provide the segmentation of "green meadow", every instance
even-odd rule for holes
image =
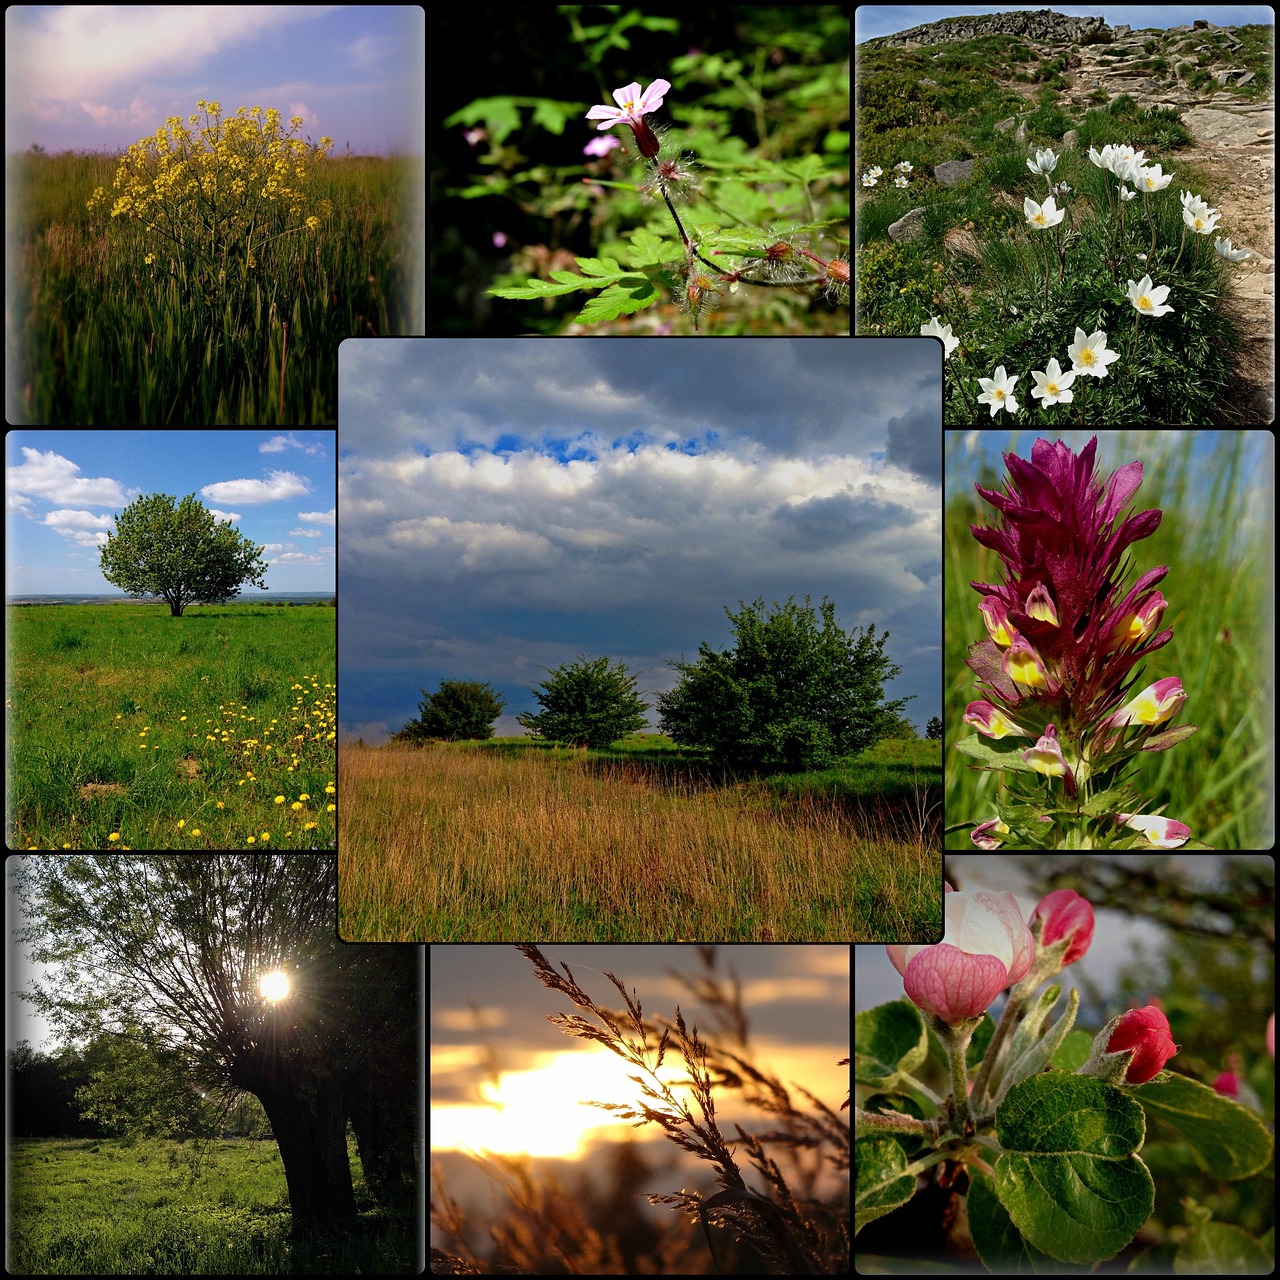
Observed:
[[[282,1274],[407,1274],[413,1270],[413,1240],[382,1220],[366,1190],[352,1139],[348,1141],[357,1201],[366,1230],[360,1238],[342,1242],[293,1243],[285,1174],[276,1142],[245,1139],[196,1143],[161,1140],[15,1140],[10,1149],[10,1209],[7,1265],[12,1274],[199,1275]]]
[[[405,335],[423,329],[414,219],[407,211],[422,179],[417,165],[407,158],[354,157],[329,159],[315,179],[314,200],[330,200],[334,213],[315,240],[290,231],[267,246],[253,270],[191,276],[184,285],[143,260],[154,245],[139,225],[89,212],[86,205],[96,187],[112,188],[119,158],[97,153],[26,154],[8,160],[7,187],[23,194],[15,205],[7,303],[18,348],[10,421],[50,424],[259,424],[334,425],[337,421],[337,348],[345,338]]]
[[[246,603],[191,607],[178,619],[164,606],[137,603],[8,607],[7,758],[6,842],[13,849],[304,849],[333,847],[335,823],[335,608],[274,606]]]
[[[1173,628],[1172,642],[1146,659],[1134,691],[1163,677],[1179,676],[1188,697],[1174,724],[1198,725],[1197,733],[1167,751],[1142,753],[1132,781],[1149,803],[1143,812],[1161,814],[1189,825],[1194,838],[1220,849],[1266,849],[1274,837],[1270,769],[1273,753],[1273,706],[1268,666],[1272,642],[1267,610],[1274,574],[1266,506],[1247,467],[1244,432],[1218,432],[1209,456],[1193,455],[1194,433],[1125,432],[1109,433],[1099,447],[1105,473],[1134,458],[1144,462],[1144,480],[1130,504],[1135,511],[1160,507],[1164,514],[1156,534],[1132,545],[1133,578],[1158,565],[1170,566],[1160,589],[1169,603],[1160,626]],[[968,532],[971,524],[992,525],[996,511],[971,489],[957,485],[948,495],[945,510],[945,723],[946,727],[945,810],[947,825],[993,818],[997,774],[970,767],[953,745],[974,731],[962,722],[967,703],[980,697],[965,659],[969,645],[987,637],[977,608],[981,598],[969,583],[999,581],[1002,567],[995,553],[979,545]],[[1027,458],[1036,433],[1013,433],[1006,449]],[[950,477],[964,434],[947,433],[947,472]],[[946,848],[974,848],[967,829],[946,834]],[[1002,477],[990,472],[979,478],[985,487],[1001,490]],[[1066,442],[1078,453],[1089,433],[1071,433]],[[1151,448],[1155,436],[1178,437],[1170,448]]]

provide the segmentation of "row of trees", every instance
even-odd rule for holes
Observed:
[[[900,711],[909,699],[884,701],[883,684],[901,670],[883,653],[888,631],[877,635],[873,626],[847,633],[836,623],[834,605],[826,598],[816,610],[807,597],[801,606],[792,598],[767,610],[762,598],[727,613],[736,644],[724,651],[702,643],[696,661],[672,663],[682,677],[674,689],[656,697],[660,728],[680,745],[708,749],[714,758],[733,767],[803,770],[825,767],[903,729]],[[610,658],[582,658],[554,669],[533,693],[542,710],[517,716],[518,722],[538,738],[585,747],[602,747],[646,726],[648,706],[636,689],[636,677]],[[506,701],[485,682],[443,680],[437,693],[423,692],[419,718],[405,725],[392,739],[401,742],[489,738]]]

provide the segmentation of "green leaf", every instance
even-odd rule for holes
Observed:
[[[533,122],[557,136],[563,134],[566,121],[576,116],[586,115],[580,104],[544,99],[536,99],[534,105]]]
[[[908,1163],[900,1144],[889,1138],[856,1140],[855,1145],[857,1180],[855,1235],[868,1223],[891,1212],[909,1201],[916,1192],[916,1178],[914,1174],[898,1176]]]
[[[997,1274],[1062,1274],[1065,1270],[1086,1273],[1091,1269],[1087,1263],[1072,1267],[1037,1250],[1024,1239],[995,1193],[991,1180],[971,1169],[966,1208],[971,1237],[982,1261],[991,1272]]]
[[[1271,1163],[1273,1144],[1272,1135],[1254,1112],[1219,1094],[1203,1083],[1171,1072],[1162,1072],[1158,1077],[1135,1090],[1135,1096],[1147,1112],[1177,1129],[1190,1145],[1198,1163],[1214,1176],[1228,1181],[1252,1176]]]
[[[575,319],[579,323],[597,323],[613,319],[620,315],[633,313],[650,305],[659,299],[659,292],[648,278],[643,276],[625,276],[619,284],[611,286],[586,304]]]
[[[1174,1262],[1174,1274],[1208,1275],[1215,1274],[1267,1274],[1274,1270],[1274,1258],[1264,1250],[1256,1240],[1243,1230],[1227,1224],[1209,1222],[1189,1231],[1178,1249]]]
[[[519,100],[511,95],[474,100],[443,121],[446,128],[461,124],[470,125],[482,120],[493,144],[501,144],[520,124],[520,114],[517,104]]]
[[[1037,1249],[1064,1262],[1089,1263],[1111,1258],[1130,1241],[1149,1216],[1154,1204],[1154,1185],[1147,1167],[1137,1155],[1146,1133],[1142,1108],[1126,1093],[1099,1080],[1051,1071],[1027,1079],[1011,1089],[996,1115],[997,1136],[1005,1151],[995,1166],[995,1191],[1020,1233]]]
[[[667,256],[670,243],[646,228],[639,228],[630,233],[630,237],[634,251],[630,259],[634,267],[660,262]]]
[[[855,1023],[855,1079],[859,1084],[882,1089],[890,1088],[903,1076],[911,1073],[925,1060],[928,1050],[927,1034],[918,1008],[908,1000],[903,999],[856,1013]]]
[[[956,743],[956,750],[983,762],[988,768],[1036,774],[1037,770],[1021,759],[1021,752],[1026,751],[1032,743],[1024,739],[1007,739],[991,740],[975,734]]]

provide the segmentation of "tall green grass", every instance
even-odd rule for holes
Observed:
[[[1138,688],[1168,675],[1181,677],[1188,699],[1174,723],[1199,725],[1197,733],[1168,751],[1143,753],[1134,782],[1152,811],[1189,824],[1194,837],[1220,849],[1267,849],[1274,837],[1272,676],[1274,657],[1269,610],[1274,582],[1270,496],[1265,486],[1274,466],[1274,446],[1268,433],[1213,432],[1207,456],[1195,448],[1206,443],[1204,433],[1119,431],[1100,436],[1100,463],[1107,471],[1134,459],[1144,462],[1144,480],[1134,499],[1134,509],[1163,508],[1158,532],[1132,546],[1133,576],[1158,565],[1170,566],[1161,590],[1170,603],[1161,625],[1174,628],[1173,640],[1147,660]],[[992,818],[997,775],[972,769],[953,744],[973,731],[961,721],[967,703],[980,697],[965,659],[969,645],[986,637],[971,581],[1000,581],[1002,567],[997,555],[972,539],[970,524],[992,524],[996,511],[972,490],[972,479],[999,490],[1004,467],[973,471],[964,432],[948,432],[946,452],[947,495],[945,513],[945,811],[947,823]],[[983,432],[972,436],[1000,440],[1002,450],[1028,457],[1035,434]],[[1078,452],[1089,432],[1053,433]],[[947,848],[973,848],[967,831],[946,836]]]
[[[424,327],[414,194],[421,186],[421,164],[406,158],[351,157],[326,160],[314,182],[314,199],[332,201],[333,214],[317,236],[291,232],[264,249],[254,269],[232,264],[222,277],[199,271],[181,282],[143,258],[150,249],[165,258],[140,225],[85,209],[95,186],[112,186],[118,158],[99,154],[69,153],[54,156],[29,153],[7,161],[8,186],[18,192],[8,266],[13,376],[8,415],[12,422],[89,425],[152,424],[337,424],[337,346],[346,338],[406,335]]]
[[[9,607],[6,633],[8,642],[6,836],[10,849],[275,849],[333,847],[335,822],[335,610],[328,607],[275,608],[242,604],[192,607],[179,619],[162,606],[134,604]]]

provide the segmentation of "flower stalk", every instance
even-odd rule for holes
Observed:
[[[1084,848],[1177,847],[1191,836],[1185,825],[1137,811],[1146,807],[1119,775],[1140,752],[1166,750],[1195,731],[1195,726],[1165,727],[1187,699],[1180,678],[1167,675],[1133,696],[1143,662],[1173,639],[1172,629],[1156,630],[1167,601],[1156,588],[1168,572],[1167,565],[1148,570],[1130,585],[1128,549],[1159,527],[1160,509],[1124,515],[1128,501],[1141,484],[1142,462],[1131,462],[1104,482],[1095,470],[1096,436],[1077,457],[1065,444],[1036,440],[1030,461],[1006,453],[1009,477],[1003,493],[976,487],[1001,517],[994,527],[972,526],[974,539],[998,553],[1005,570],[1000,583],[970,583],[984,597],[980,610],[989,637],[970,646],[968,662],[983,700],[971,704],[965,718],[979,731],[956,747],[1005,779],[995,818],[975,821],[972,839],[977,847]],[[984,739],[1003,742],[994,749]]]

